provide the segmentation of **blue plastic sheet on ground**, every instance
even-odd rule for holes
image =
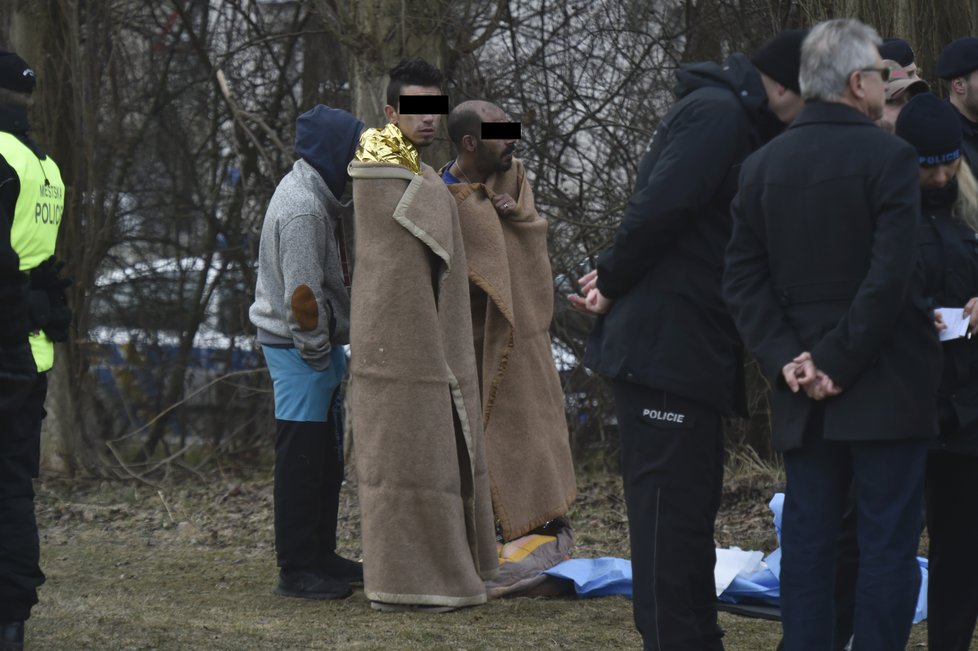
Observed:
[[[563,562],[545,571],[547,575],[570,580],[574,583],[575,591],[579,597],[591,597],[617,595],[632,597],[632,575],[630,561],[618,558],[604,557],[595,559],[574,559]],[[728,603],[761,603],[778,606],[780,596],[780,570],[781,552],[780,548],[782,513],[784,502],[784,493],[776,493],[768,505],[774,516],[774,523],[779,547],[764,559],[765,566],[748,576],[738,576],[719,597],[720,601]],[[926,558],[918,557],[921,574],[921,584],[913,622],[918,623],[927,618],[927,602],[928,562]]]
[[[575,591],[578,597],[593,597],[619,595],[632,598],[632,574],[630,560],[611,557],[604,557],[595,559],[573,559],[564,561],[545,571],[547,575],[570,580],[574,583]]]

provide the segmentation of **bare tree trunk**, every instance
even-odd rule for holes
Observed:
[[[686,0],[685,7],[686,29],[687,39],[683,54],[684,62],[711,61],[719,61],[723,56],[721,39],[716,36],[722,30],[720,4],[717,0]]]
[[[924,77],[934,81],[933,73],[939,52],[954,39],[978,32],[978,0],[945,0],[941,2],[924,0],[800,0],[802,18],[810,24],[826,19],[852,16],[874,27],[884,37],[893,36],[903,38],[910,42],[915,51],[917,65]]]
[[[83,123],[95,124],[91,112],[86,120],[82,89],[88,80],[79,53],[79,24],[82,19],[77,12],[76,2],[39,3],[24,1],[18,3],[10,22],[10,43],[34,68],[38,77],[32,120],[33,132],[40,145],[58,163],[67,188],[66,205],[58,240],[58,256],[67,262],[66,273],[77,280],[68,297],[77,315],[84,299],[85,279],[93,273],[91,258],[97,251],[82,233],[79,208],[84,195],[91,186],[91,162],[93,127],[86,131]],[[49,389],[46,404],[49,415],[44,422],[42,433],[42,457],[46,463],[59,466],[72,473],[82,470],[95,471],[100,464],[101,447],[86,428],[88,412],[83,406],[91,400],[91,384],[86,381],[87,361],[77,348],[74,336],[70,342],[57,345],[55,367],[49,374]],[[89,15],[98,12],[104,3],[95,0],[87,4]],[[77,318],[73,325],[77,331]]]
[[[420,57],[440,68],[450,79],[454,70],[445,68],[450,59],[448,44],[455,28],[450,12],[454,3],[435,3],[424,0],[382,0],[370,1],[314,0],[313,5],[336,40],[348,48],[348,59],[351,94],[351,111],[363,120],[368,127],[378,127],[386,123],[384,111],[389,70],[403,57]],[[422,153],[425,162],[437,166],[450,158],[450,148],[443,125],[435,142]]]

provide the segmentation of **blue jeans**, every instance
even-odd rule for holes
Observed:
[[[784,453],[787,484],[782,536],[781,595],[785,651],[813,650],[831,651],[835,626],[834,591],[837,538],[851,482],[855,496],[859,565],[856,585],[853,648],[859,650],[904,650],[908,640],[920,583],[920,572],[915,558],[921,529],[923,488],[927,443],[922,441],[882,441],[848,442],[826,441],[817,435],[807,439],[801,448]]]

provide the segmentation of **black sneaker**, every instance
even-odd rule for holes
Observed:
[[[328,575],[334,577],[352,584],[363,584],[363,564],[344,558],[334,552],[328,553],[322,563],[323,572]]]
[[[283,570],[280,574],[279,582],[274,592],[279,595],[304,598],[329,600],[346,598],[352,594],[352,589],[346,581],[324,575],[318,572],[304,571],[291,571],[287,572]]]
[[[14,622],[0,622],[0,651],[23,651],[24,625],[24,621],[18,621]]]

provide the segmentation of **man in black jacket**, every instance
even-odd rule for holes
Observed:
[[[978,73],[978,37],[968,36],[956,40],[946,46],[939,56],[935,72],[936,76],[946,81],[949,88],[948,100],[957,111],[960,118],[964,139],[962,145],[968,164],[974,169],[978,164]]]
[[[647,649],[723,649],[716,611],[714,522],[722,488],[723,445],[722,416],[743,411],[742,364],[738,335],[719,295],[724,250],[731,229],[728,211],[741,161],[790,122],[801,108],[797,79],[802,30],[787,30],[775,36],[749,60],[742,54],[731,55],[723,64],[701,63],[682,68],[678,74],[678,101],[661,121],[638,171],[635,189],[611,248],[600,257],[597,270],[581,279],[582,295],[568,297],[577,308],[601,315],[588,342],[586,366],[613,379],[621,443],[622,472],[629,518],[632,555],[634,617]]]
[[[806,107],[788,131],[745,161],[733,210],[733,232],[725,259],[724,296],[744,339],[771,383],[775,448],[783,452],[787,483],[782,532],[781,602],[785,651],[832,648],[834,621],[833,589],[837,534],[850,485],[854,484],[859,552],[853,649],[903,649],[909,636],[920,578],[915,556],[920,527],[924,465],[927,441],[936,435],[936,392],[942,359],[932,316],[922,295],[922,278],[914,274],[919,210],[918,164],[915,150],[872,123],[882,115],[887,71],[877,50],[880,40],[875,31],[855,20],[834,20],[815,26],[803,45],[800,80]]]

